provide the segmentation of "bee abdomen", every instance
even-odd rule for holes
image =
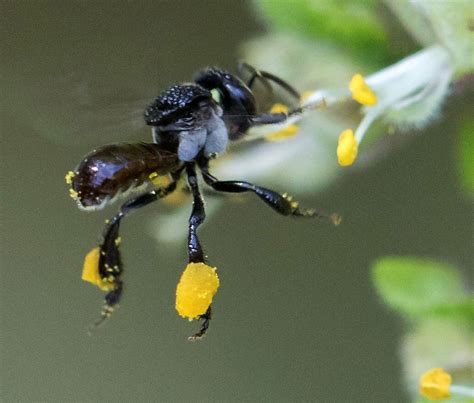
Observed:
[[[66,181],[71,185],[70,194],[77,202],[79,207],[83,209],[99,209],[103,207],[117,195],[144,184],[148,181],[150,174],[165,175],[177,169],[181,165],[177,155],[162,149],[158,145],[145,143],[129,144],[124,143],[108,145],[93,151],[84,158],[75,170],[66,176]]]

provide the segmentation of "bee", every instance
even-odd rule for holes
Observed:
[[[115,216],[107,222],[100,245],[94,251],[92,259],[97,267],[97,285],[107,292],[100,319],[95,323],[96,327],[110,316],[122,296],[123,286],[122,276],[123,266],[119,249],[120,240],[119,231],[121,221],[131,212],[165,197],[177,189],[179,179],[184,176],[193,199],[192,211],[189,220],[187,249],[189,263],[206,263],[206,257],[196,232],[205,219],[205,209],[198,179],[199,171],[204,183],[217,192],[236,193],[251,192],[279,214],[295,217],[321,217],[325,216],[313,209],[304,209],[290,196],[245,181],[235,180],[221,181],[210,173],[210,161],[226,151],[229,142],[241,140],[252,127],[286,122],[289,118],[303,113],[303,106],[298,106],[285,112],[259,112],[252,88],[258,79],[269,87],[274,83],[299,101],[301,96],[293,87],[273,74],[255,69],[251,65],[243,64],[243,68],[250,70],[250,78],[245,82],[235,75],[216,67],[207,68],[199,72],[192,82],[173,85],[161,93],[144,111],[144,121],[152,130],[152,141],[148,143],[120,143],[103,146],[86,155],[75,169],[69,172],[66,179],[70,186],[70,193],[81,210],[98,210],[114,201],[120,194],[129,195],[129,189],[135,189],[135,195],[124,202]],[[211,305],[197,316],[203,321],[200,330],[192,338],[200,338],[206,333],[211,317]],[[158,187],[153,185],[153,178],[167,175],[168,183]]]

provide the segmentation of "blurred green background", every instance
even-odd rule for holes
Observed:
[[[157,244],[146,229],[150,217],[168,209],[155,204],[137,213],[122,226],[126,289],[120,308],[106,325],[89,338],[85,330],[99,315],[102,297],[97,289],[79,280],[84,255],[99,239],[104,220],[114,214],[116,206],[92,215],[79,211],[69,197],[63,176],[91,149],[107,142],[149,139],[146,127],[133,134],[119,105],[141,99],[144,105],[172,82],[187,80],[203,66],[217,65],[234,71],[241,43],[266,31],[250,3],[225,1],[95,2],[0,2],[2,107],[1,126],[2,139],[1,346],[1,401],[234,401],[407,402],[398,351],[405,324],[383,305],[372,285],[370,267],[377,258],[387,255],[409,255],[434,258],[461,268],[466,279],[474,262],[472,247],[472,201],[463,193],[458,175],[458,136],[473,96],[458,92],[447,101],[441,118],[366,170],[341,170],[340,178],[323,192],[301,200],[304,205],[315,205],[340,212],[345,220],[338,228],[319,222],[283,219],[249,196],[244,203],[228,203],[201,228],[201,239],[212,264],[219,268],[221,287],[214,303],[214,318],[207,338],[192,344],[185,340],[199,325],[179,318],[174,309],[174,289],[186,262],[185,240],[175,247]],[[89,124],[98,115],[95,127]]]

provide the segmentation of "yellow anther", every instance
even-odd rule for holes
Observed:
[[[271,107],[270,112],[271,113],[288,113],[289,109],[287,106],[281,103],[276,103]]]
[[[347,166],[352,165],[355,160],[357,156],[358,150],[358,144],[356,140],[353,132],[351,129],[347,129],[340,134],[338,143],[337,152],[338,161],[341,166]]]
[[[452,381],[451,375],[445,371],[441,368],[434,368],[424,373],[420,378],[419,385],[419,390],[420,394],[426,397],[431,400],[437,400],[446,399],[450,397],[450,393],[449,389]]]
[[[299,130],[299,126],[295,124],[291,124],[278,131],[270,133],[264,138],[269,141],[278,141],[283,140],[287,138],[295,136]],[[270,110],[270,113],[288,113],[289,109],[286,105],[279,103],[275,103]]]
[[[76,174],[72,171],[68,171],[68,172],[65,177],[66,184],[70,184],[72,183],[72,179]]]
[[[122,240],[120,236],[118,237],[114,240],[115,245],[118,247],[121,243]]]
[[[211,303],[213,298],[216,293],[219,286],[219,279],[216,272],[216,268],[212,268],[204,263],[189,263],[182,274],[176,290],[176,309],[181,317],[187,317],[191,320],[198,317],[206,312]]]
[[[265,136],[265,139],[269,141],[280,141],[294,136],[298,133],[299,129],[299,126],[295,124],[291,124],[289,125],[283,129],[276,132],[271,133]]]
[[[352,94],[352,98],[358,102],[363,105],[371,106],[377,104],[377,98],[375,94],[372,90],[367,84],[364,78],[361,74],[355,74],[350,81],[349,88]]]
[[[314,94],[314,91],[305,91],[301,94],[300,99],[300,104],[302,104],[303,105],[308,99],[309,98]]]
[[[99,273],[99,265],[100,251],[100,247],[96,247],[91,250],[86,256],[84,262],[82,274],[82,280],[89,282],[97,286],[104,291],[109,291],[113,289],[114,285],[106,281],[102,280]]]
[[[75,190],[71,188],[70,190],[69,188],[69,193],[71,198],[75,200],[78,198],[78,194]]]

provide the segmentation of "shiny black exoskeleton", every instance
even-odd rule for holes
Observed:
[[[97,209],[103,207],[120,193],[132,188],[143,187],[142,193],[124,203],[118,212],[107,224],[100,247],[99,276],[113,288],[105,297],[105,304],[99,324],[110,315],[121,296],[123,283],[121,278],[123,270],[119,250],[119,227],[122,219],[130,212],[168,195],[176,189],[179,178],[186,172],[188,186],[193,197],[193,207],[189,221],[188,236],[188,257],[190,263],[205,262],[205,256],[197,235],[197,228],[204,221],[205,215],[203,200],[199,188],[196,167],[200,170],[204,182],[216,191],[233,193],[252,192],[277,212],[286,216],[324,216],[312,210],[301,209],[291,197],[244,181],[220,181],[209,172],[209,161],[226,150],[229,141],[240,139],[252,126],[284,122],[289,117],[302,111],[299,106],[286,113],[259,113],[252,90],[255,80],[260,80],[269,88],[273,82],[299,100],[298,92],[281,79],[267,72],[259,71],[244,63],[243,68],[249,69],[251,75],[246,83],[234,75],[217,68],[208,68],[197,74],[194,82],[175,85],[161,93],[144,112],[145,122],[152,127],[153,143],[127,144],[115,144],[102,147],[85,156],[76,169],[68,174],[66,178],[71,187],[71,195],[82,209]],[[192,338],[200,338],[208,328],[211,312],[211,307],[200,316],[204,321],[201,330]],[[168,185],[158,188],[153,186],[151,178],[167,174],[171,179]]]

